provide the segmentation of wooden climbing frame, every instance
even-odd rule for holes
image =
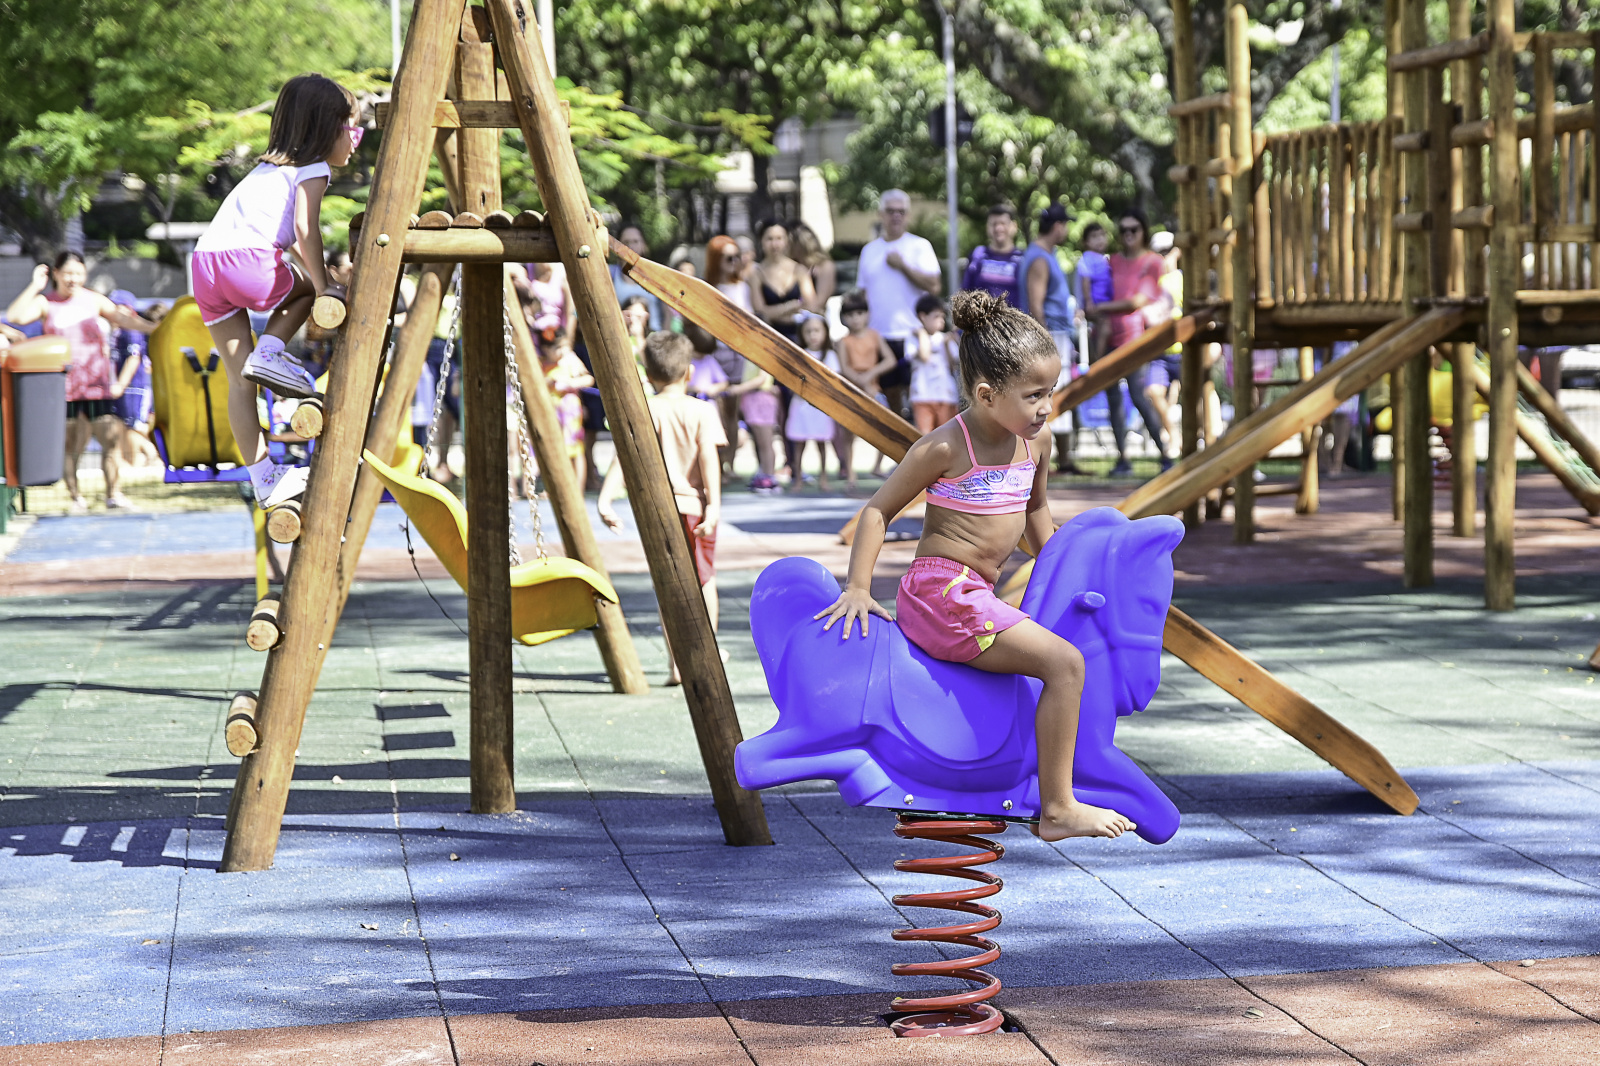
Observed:
[[[466,408],[472,799],[477,812],[513,809],[509,533],[502,488],[506,483],[505,373],[506,261],[563,262],[624,469],[660,605],[685,679],[686,698],[727,842],[760,845],[771,841],[760,799],[736,784],[732,754],[741,732],[605,264],[607,237],[583,187],[563,108],[541,50],[528,46],[535,20],[521,0],[489,0],[482,8],[457,0],[417,0],[391,102],[383,108],[384,133],[368,205],[351,235],[354,272],[323,405],[324,423],[299,517],[301,526],[280,601],[268,620],[277,631],[249,720],[255,736],[241,762],[230,811],[221,871],[259,870],[272,865],[304,720],[382,488],[360,464],[361,450],[393,455],[452,264],[462,264],[463,401]],[[521,129],[547,215],[505,213],[500,202],[499,129]],[[598,637],[615,687],[642,692],[643,680],[620,610],[601,610]],[[375,415],[372,397],[389,334],[393,294],[405,262],[426,263],[417,304],[400,335]],[[598,569],[598,555],[577,488],[554,474],[551,495],[569,552]],[[433,154],[438,154],[454,213],[415,216]],[[566,467],[533,388],[530,427],[548,476]],[[513,328],[513,348],[527,383],[531,347]]]

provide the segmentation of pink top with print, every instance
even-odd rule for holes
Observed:
[[[69,300],[54,293],[46,297],[43,328],[45,333],[64,337],[68,340],[71,356],[66,378],[66,397],[68,401],[111,399],[112,367],[109,356],[109,336],[101,317],[101,303],[97,293],[80,288]]]
[[[990,515],[1017,513],[1025,510],[1030,500],[1037,466],[1030,447],[1024,442],[1027,458],[1000,467],[977,464],[964,418],[958,415],[955,420],[961,427],[972,465],[969,471],[955,478],[942,477],[926,490],[927,504],[968,513]]]

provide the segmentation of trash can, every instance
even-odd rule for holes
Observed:
[[[49,485],[62,479],[64,465],[66,421],[65,370],[72,357],[66,337],[44,336],[0,350],[0,444],[3,448],[5,484],[8,488]]]

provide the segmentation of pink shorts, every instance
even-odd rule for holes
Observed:
[[[956,662],[967,662],[989,648],[998,634],[1030,617],[996,597],[993,586],[962,564],[939,557],[917,557],[900,584],[897,597],[897,621],[905,636],[935,658]]]
[[[205,325],[212,326],[242,309],[264,312],[274,311],[281,305],[294,284],[294,274],[284,261],[282,249],[238,249],[194,253],[191,259],[191,275],[194,294]]]

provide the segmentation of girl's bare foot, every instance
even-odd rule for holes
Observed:
[[[1030,830],[1044,841],[1052,841],[1075,837],[1102,837],[1115,838],[1135,828],[1135,823],[1114,811],[1074,801],[1070,807],[1045,810],[1037,822],[1030,825]]]

